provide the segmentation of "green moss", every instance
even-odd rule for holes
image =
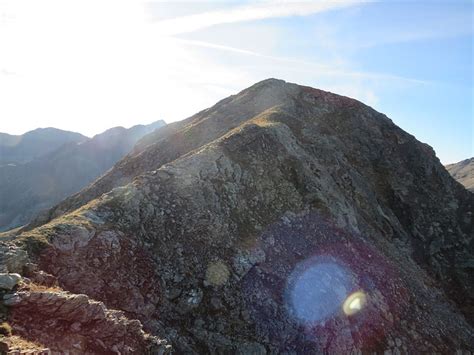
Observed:
[[[25,249],[31,257],[39,255],[45,248],[49,247],[52,239],[55,235],[67,233],[72,229],[79,227],[85,228],[89,230],[93,228],[93,227],[89,220],[81,214],[82,209],[81,209],[67,215],[56,218],[55,220],[46,225],[34,229],[19,236],[17,240],[17,244]]]
[[[42,251],[50,245],[48,239],[44,236],[40,234],[33,234],[31,235],[27,235],[19,239],[18,243],[27,251],[28,255],[33,256],[39,255]]]

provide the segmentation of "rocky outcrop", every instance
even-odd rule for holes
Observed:
[[[453,177],[455,179],[469,190],[474,192],[474,158],[469,158],[471,159],[466,159],[457,163],[451,164],[445,166],[448,171]]]
[[[160,285],[156,280],[160,277],[155,268],[151,254],[138,244],[138,240],[117,230],[90,230],[80,227],[67,234],[60,234],[53,237],[52,242],[52,248],[48,248],[41,254],[40,267],[58,278],[61,285],[68,290],[79,293],[85,293],[96,299],[103,300],[110,307],[123,310],[131,317],[147,321],[153,316],[160,301],[161,295]],[[71,232],[75,237],[70,239]],[[77,272],[80,268],[83,272]]]
[[[22,290],[3,296],[3,303],[10,308],[9,321],[15,331],[28,339],[33,339],[47,345],[54,351],[67,351],[71,354],[89,354],[112,353],[129,354],[133,353],[142,354],[150,353],[159,354],[168,353],[170,349],[164,342],[143,332],[141,323],[137,320],[130,320],[120,311],[108,310],[102,302],[93,301],[85,295],[76,295],[61,291],[52,291],[47,290]]]
[[[0,337],[0,351],[2,354],[15,355],[53,355],[50,349],[40,345],[41,344],[34,343],[18,336],[10,336],[6,337],[2,336],[4,337]]]
[[[26,249],[44,273],[55,276],[61,288],[103,302],[106,307],[122,310],[125,317],[139,319],[147,332],[170,341],[178,353],[411,353],[451,353],[474,350],[473,315],[473,195],[452,179],[430,148],[396,126],[389,118],[354,100],[337,95],[272,79],[261,82],[182,122],[150,135],[113,169],[82,192],[58,205],[47,217],[12,240]]]
[[[21,275],[13,273],[12,274],[0,273],[0,289],[11,290],[18,284],[21,279]]]
[[[75,294],[65,291],[58,287],[58,282],[56,277],[41,270],[27,259],[18,260],[16,267],[21,267],[26,279],[15,273],[0,274],[0,317],[4,322],[0,327],[0,352],[11,354],[46,354],[57,353],[82,354],[101,354],[108,353],[131,354],[167,354],[171,352],[171,348],[166,341],[144,332],[140,320],[128,318],[123,311],[108,309],[103,302],[96,301],[84,294]],[[129,298],[128,290],[123,288],[117,297],[124,299]],[[74,280],[79,283],[85,280]],[[7,265],[3,264],[4,268],[8,269]]]

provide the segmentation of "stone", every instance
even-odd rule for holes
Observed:
[[[28,261],[28,255],[26,251],[16,245],[8,244],[4,242],[0,242],[0,270],[3,272],[17,273],[21,274],[25,265]]]
[[[52,244],[57,248],[62,251],[72,251],[77,248],[85,247],[91,239],[95,233],[83,227],[74,226],[69,230],[57,235],[52,239]]]
[[[15,293],[13,294],[5,294],[3,297],[3,304],[7,306],[12,306],[17,304],[21,302],[21,298],[19,294]]]
[[[22,278],[19,274],[15,273],[0,273],[0,289],[8,290],[12,290],[22,279]]]

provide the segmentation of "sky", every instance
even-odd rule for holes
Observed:
[[[388,116],[402,128],[434,148],[443,164],[474,156],[473,93],[473,56],[474,10],[472,1],[308,1],[197,1],[83,0],[0,0],[0,132],[19,134],[40,127],[54,127],[78,132],[91,136],[114,126],[129,126],[164,119],[167,123],[183,119],[263,79],[274,77],[356,98]]]

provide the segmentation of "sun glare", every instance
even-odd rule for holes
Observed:
[[[367,300],[365,293],[364,294],[361,290],[351,294],[345,301],[343,305],[343,310],[345,314],[349,316],[357,313],[363,309],[366,304]]]

